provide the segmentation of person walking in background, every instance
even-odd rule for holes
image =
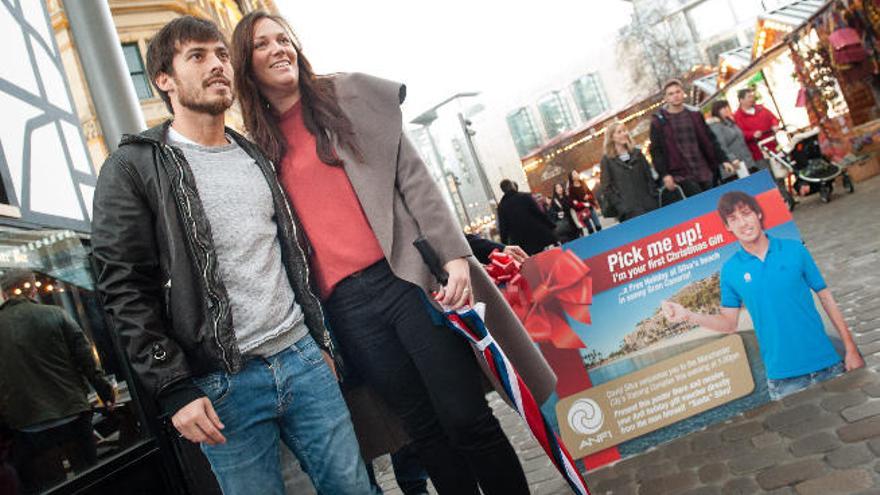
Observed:
[[[663,185],[660,189],[658,194],[659,198],[659,207],[663,207],[685,199],[686,195],[681,186],[676,183],[671,176],[668,175],[663,177]]]
[[[0,279],[0,289],[5,300],[0,308],[0,422],[13,429],[13,461],[25,493],[36,493],[68,479],[61,458],[67,460],[74,472],[81,473],[97,462],[97,450],[92,427],[92,409],[88,398],[90,384],[107,407],[113,409],[116,391],[94,359],[91,345],[81,329],[58,307],[40,304],[35,300],[37,288],[34,274],[29,270],[12,269],[6,271]]]
[[[554,191],[550,200],[549,217],[555,224],[554,234],[560,243],[565,243],[583,236],[583,230],[566,192],[562,183],[557,183],[553,185]]]
[[[671,80],[665,84],[663,89],[665,105],[652,116],[650,130],[652,162],[661,178],[669,176],[679,185],[688,197],[710,189],[716,177],[718,168],[727,162],[727,158],[699,111],[685,104],[686,96],[683,84],[678,80]]]
[[[577,215],[577,219],[581,224],[585,226],[590,234],[603,230],[597,212],[599,205],[592,191],[582,179],[578,170],[572,170],[569,175],[567,186],[567,194],[570,203]]]
[[[759,141],[772,136],[774,132],[780,128],[780,124],[778,118],[764,106],[756,104],[755,91],[751,88],[745,88],[738,91],[739,107],[734,114],[734,120],[742,132],[753,159],[759,169],[768,168],[768,163],[759,147]],[[768,143],[768,148],[772,151],[776,149],[776,142]]]
[[[515,260],[522,263],[529,255],[518,246],[514,245],[506,245],[489,240],[477,234],[465,234],[466,239],[473,252],[475,257],[480,263],[485,265],[489,263],[491,253],[496,250],[508,255]]]
[[[92,243],[97,266],[97,286],[133,367],[181,437],[200,445],[225,495],[284,493],[279,447],[283,441],[297,457],[319,492],[359,495],[372,493],[351,419],[331,364],[332,345],[320,303],[309,284],[308,259],[297,241],[297,227],[272,165],[258,147],[224,125],[225,113],[234,101],[230,53],[223,34],[212,21],[183,15],[164,26],[151,41],[147,57],[148,75],[174,118],[137,135],[127,135],[102,167],[95,192]]]
[[[606,128],[604,147],[604,155],[601,161],[601,181],[599,194],[603,207],[603,214],[609,216],[609,210],[615,212],[618,220],[622,222],[653,210],[657,207],[657,191],[649,164],[639,148],[635,147],[626,126],[620,122],[614,122]]]
[[[530,256],[538,253],[557,242],[554,232],[555,225],[539,208],[530,194],[516,191],[512,181],[505,179],[500,182],[500,189],[504,193],[498,205],[497,219],[499,232],[502,243],[518,245]]]
[[[732,112],[726,100],[714,101],[711,107],[711,117],[707,119],[707,123],[714,134],[721,148],[729,160],[730,164],[725,163],[720,170],[722,183],[747,174],[749,170],[754,170],[756,166],[751,152],[747,145],[742,131],[734,120]]]
[[[441,306],[454,310],[470,305],[475,297],[486,303],[486,319],[496,338],[543,401],[553,391],[554,375],[481,265],[476,262],[457,222],[423,161],[404,131],[401,109],[406,93],[404,85],[357,72],[322,76],[315,75],[288,23],[282,17],[259,11],[244,16],[233,32],[233,64],[245,127],[278,166],[278,175],[311,252],[309,272],[316,285],[346,368],[391,410],[383,422],[401,421],[437,491],[446,494],[526,494],[529,488],[518,457],[485,399],[479,364],[466,340],[434,323]],[[435,292],[436,280],[413,243],[421,238],[431,245],[448,276],[448,283]],[[523,194],[536,218],[548,223],[529,194]],[[499,206],[499,217],[503,219],[508,195]],[[522,217],[508,220],[522,224]]]

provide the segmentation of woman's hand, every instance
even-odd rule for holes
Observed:
[[[468,262],[466,258],[458,258],[445,263],[444,268],[449,276],[447,284],[438,291],[435,298],[440,304],[449,309],[456,310],[472,303],[472,295],[470,285],[470,270]]]

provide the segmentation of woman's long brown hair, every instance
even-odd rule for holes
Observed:
[[[318,157],[328,165],[340,166],[344,164],[333,149],[331,137],[335,135],[340,146],[348,149],[358,160],[362,159],[352,123],[343,112],[338,103],[332,78],[316,76],[308,60],[303,54],[298,41],[288,23],[281,17],[261,11],[255,11],[244,16],[234,30],[231,48],[236,90],[242,111],[244,123],[251,137],[273,162],[279,163],[288,150],[286,139],[279,126],[279,118],[260,91],[252,66],[255,26],[261,19],[271,19],[287,31],[296,50],[303,120],[306,128],[316,139]]]

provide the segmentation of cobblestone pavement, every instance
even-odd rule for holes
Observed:
[[[770,403],[731,420],[655,448],[643,454],[586,474],[592,494],[637,495],[670,494],[694,495],[713,494],[880,494],[880,315],[880,177],[856,184],[856,194],[836,193],[832,203],[822,205],[816,197],[803,200],[794,213],[795,221],[822,271],[847,320],[866,359],[867,367],[775,403]],[[493,409],[517,450],[534,495],[571,493],[531,436],[523,422],[496,396],[489,396]],[[386,494],[399,495],[387,456],[376,461],[377,477]]]

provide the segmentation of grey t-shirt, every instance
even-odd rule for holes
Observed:
[[[300,307],[297,303],[282,261],[273,201],[266,179],[253,159],[232,138],[227,145],[212,147],[199,145],[170,127],[167,138],[182,151],[193,172],[199,196],[209,223],[218,260],[219,273],[228,293],[237,343],[241,352],[249,355],[270,356],[293,344],[308,333]]]

